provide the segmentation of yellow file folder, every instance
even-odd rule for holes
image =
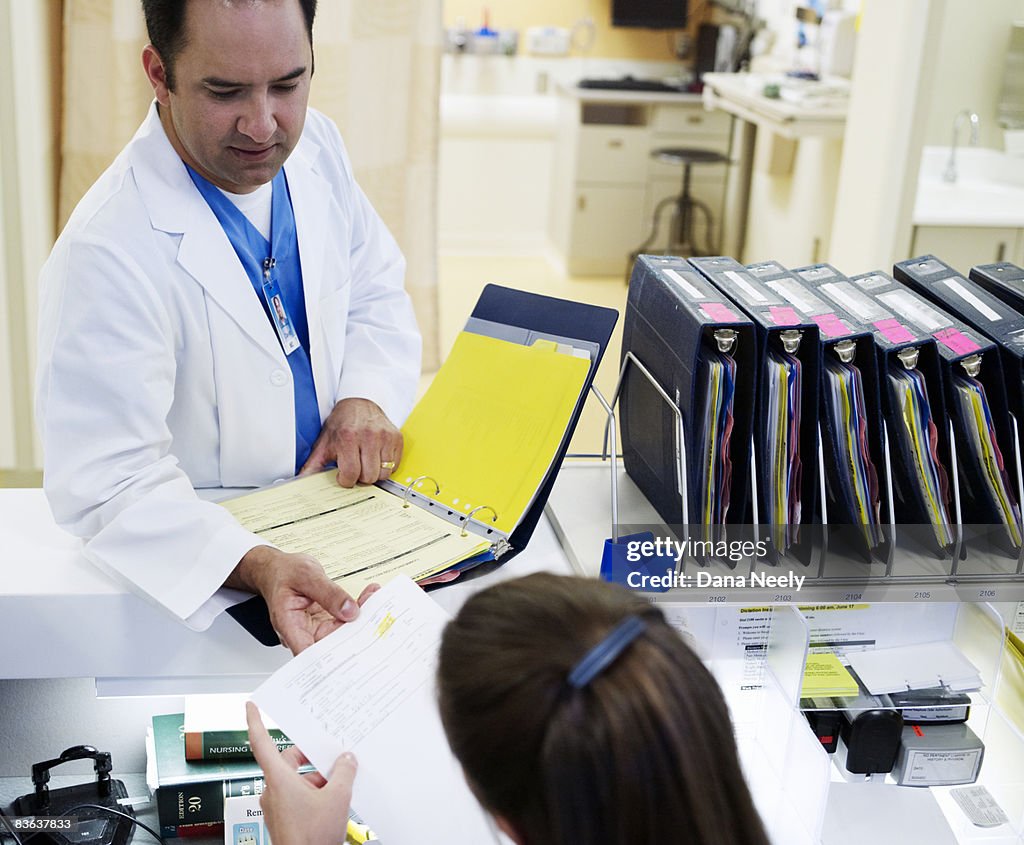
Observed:
[[[458,337],[451,353],[403,427],[404,447],[402,459],[390,478],[394,484],[411,489],[464,518],[478,509],[472,518],[503,533],[510,533],[527,511],[557,455],[577,403],[581,400],[590,363],[590,354],[548,341],[538,341],[530,346],[464,331]]]

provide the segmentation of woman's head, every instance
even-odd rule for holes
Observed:
[[[652,605],[623,589],[597,581],[539,574],[493,586],[469,599],[445,631],[440,655],[439,682],[441,716],[452,748],[485,808],[504,819],[531,844],[689,841],[698,845],[768,843],[741,776],[726,705],[713,678]],[[609,632],[631,615],[643,619],[644,627],[611,664],[578,689],[568,683],[569,673]]]

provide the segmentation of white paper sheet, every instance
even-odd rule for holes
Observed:
[[[406,576],[396,577],[368,600],[356,621],[348,623],[286,664],[254,692],[252,699],[271,716],[323,774],[328,775],[337,757],[346,750],[356,754],[359,770],[354,784],[353,807],[387,845],[485,845],[499,840],[492,823],[471,794],[444,735],[436,703],[435,674],[441,634],[448,618],[445,612]]]

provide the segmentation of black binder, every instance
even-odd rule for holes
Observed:
[[[1020,313],[1024,313],[1024,268],[1009,262],[999,262],[974,266],[970,271],[970,279],[978,284]]]
[[[979,285],[964,278],[951,267],[934,256],[928,255],[896,263],[893,274],[901,282],[936,305],[952,322],[932,333],[942,344],[959,356],[956,360],[977,370],[975,377],[983,386],[1007,477],[1009,490],[1014,505],[1018,504],[1019,481],[1015,457],[1019,449],[1019,437],[1010,414],[1015,411],[1018,422],[1024,399],[1019,388],[1024,352],[1017,340],[1024,337],[1024,316]],[[994,521],[991,506],[983,492],[985,484],[979,475],[985,470],[961,456],[958,462],[968,479],[967,496],[963,490],[964,523],[989,523]],[[1006,374],[1016,374],[1016,389],[1007,391]],[[958,420],[958,439],[966,437],[963,418]],[[978,349],[969,349],[976,341]],[[960,415],[954,412],[955,423]]]
[[[854,276],[851,280],[875,299],[898,313],[918,332],[937,341],[946,410],[952,423],[958,458],[956,462],[960,484],[960,523],[977,525],[998,524],[1001,520],[994,504],[984,492],[983,468],[970,458],[967,448],[970,424],[957,398],[957,376],[968,376],[974,378],[983,385],[995,426],[998,441],[1008,448],[1010,429],[1001,361],[995,344],[976,330],[954,317],[938,305],[884,273],[877,271]],[[912,275],[904,270],[904,276]]]
[[[471,570],[472,577],[489,572],[513,557],[526,546],[540,519],[581,414],[585,400],[610,339],[619,313],[613,309],[526,292],[497,285],[490,284],[485,287],[472,312],[471,318],[501,324],[513,330],[522,329],[533,333],[582,341],[595,347],[581,393],[562,438],[558,453],[527,511],[508,537],[499,559],[482,563]],[[277,645],[279,640],[271,625],[265,603],[260,595],[227,609],[229,613],[264,645]],[[498,371],[494,375],[495,390],[500,390],[504,375]]]
[[[969,310],[958,314],[996,342],[999,346],[1006,383],[1008,406],[1019,427],[1024,427],[1024,268],[1005,262],[995,264],[980,265],[971,269],[969,283],[974,283],[968,290],[974,291],[978,299],[985,304],[988,310],[1000,315],[1000,319],[994,321],[987,312],[976,315],[974,320]],[[1023,430],[1018,432],[1018,437],[1024,437]]]
[[[690,525],[700,524],[701,479],[697,430],[705,387],[701,375],[703,362],[726,345],[735,362],[734,406],[737,410],[731,435],[732,474],[726,523],[734,524],[746,522],[751,420],[754,392],[754,326],[731,301],[693,270],[683,258],[641,255],[632,268],[623,332],[622,356],[632,353],[682,413],[685,431],[687,468],[687,512]],[[684,524],[676,416],[636,364],[626,364],[619,399],[619,410],[624,461],[627,472],[669,526]]]
[[[818,325],[797,312],[786,300],[754,276],[741,264],[729,256],[691,258],[690,263],[743,310],[754,322],[756,343],[754,364],[758,385],[754,408],[755,445],[759,515],[760,523],[777,526],[770,510],[769,488],[773,474],[766,459],[769,452],[769,384],[765,374],[770,355],[791,355],[799,360],[801,367],[799,455],[802,468],[798,482],[801,506],[800,531],[798,539],[788,535],[789,550],[774,537],[768,548],[776,553],[792,552],[798,561],[809,563],[816,532],[814,526],[819,486],[818,467],[818,395],[821,366],[821,351]]]
[[[901,447],[901,439],[893,436],[901,414],[888,387],[890,375],[912,369],[921,373],[927,386],[932,417],[936,422],[938,463],[944,472],[951,465],[949,437],[943,421],[947,419],[944,398],[944,387],[935,340],[904,325],[901,319],[830,264],[821,263],[797,269],[796,273],[822,296],[843,312],[851,328],[865,328],[873,333],[877,357],[880,406],[888,431],[892,459],[889,484],[893,499],[893,518],[902,525],[931,525],[932,521],[924,503],[916,496],[916,471],[911,454]],[[927,530],[915,534],[924,546],[940,557],[949,556],[954,543],[940,544]],[[952,527],[955,515],[950,480],[947,473],[947,513]]]
[[[751,274],[784,299],[799,313],[818,325],[822,360],[818,418],[821,426],[822,453],[820,457],[824,468],[826,502],[821,503],[815,517],[820,523],[824,512],[830,529],[826,538],[830,550],[842,545],[868,562],[874,557],[887,558],[890,537],[882,537],[873,545],[862,531],[853,491],[838,481],[844,475],[841,466],[846,462],[839,445],[848,432],[836,429],[832,413],[827,412],[828,390],[825,373],[830,363],[854,365],[860,374],[867,431],[868,454],[881,507],[880,525],[887,521],[887,483],[882,432],[882,421],[876,353],[873,332],[852,319],[844,310],[817,294],[813,285],[800,277],[801,269],[791,270],[774,261],[746,265]],[[857,530],[852,531],[844,526],[855,526]]]

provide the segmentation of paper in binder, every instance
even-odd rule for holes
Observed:
[[[817,264],[795,269],[795,274],[842,314],[844,323],[855,329],[866,329],[872,332],[877,355],[880,400],[891,452],[891,474],[889,479],[893,500],[895,521],[902,524],[922,524],[931,526],[929,546],[938,554],[948,554],[955,538],[950,512],[952,492],[946,467],[950,466],[949,442],[945,426],[940,424],[946,417],[938,355],[935,341],[906,325],[901,318],[873,298],[830,264]]]
[[[701,539],[718,539],[726,524],[745,522],[754,382],[753,378],[754,328],[733,303],[678,257],[639,256],[632,270],[623,333],[623,378],[619,402],[624,462],[630,476],[669,525],[697,525]],[[683,431],[679,433],[674,408],[682,415]]]
[[[830,526],[849,525],[857,529],[855,534],[846,535],[850,545],[867,561],[885,540],[881,523],[881,490],[878,467],[883,466],[882,430],[878,388],[878,372],[872,333],[849,319],[845,312],[820,296],[794,272],[773,261],[748,265],[746,270],[784,300],[803,318],[813,321],[819,328],[822,362],[818,420],[820,424],[827,505],[823,502],[817,520],[825,513]]]
[[[1009,545],[1016,550],[1020,545],[1019,513],[1002,455],[1013,453],[999,444],[1009,445],[1009,424],[1001,362],[995,344],[976,330],[954,317],[938,305],[884,273],[874,272],[853,277],[851,281],[899,314],[918,331],[936,340],[945,393],[945,402],[957,446],[957,466],[960,490],[959,503],[962,523],[978,525],[1003,525]],[[904,262],[899,271],[907,278],[917,275]]]
[[[355,595],[367,581],[381,583],[404,574],[422,584],[451,578],[459,572],[491,561],[504,562],[525,547],[539,520],[617,317],[615,310],[487,284],[443,366],[403,426],[403,457],[387,481],[346,490],[334,482],[333,473],[303,478],[226,503],[242,523],[263,536],[263,532],[244,518],[247,511],[290,524],[267,526],[272,531],[286,530],[289,543],[282,543],[277,535],[268,539],[288,551],[308,551],[323,562],[328,544],[341,550],[339,567],[327,574]],[[261,597],[231,608],[232,615],[264,643],[277,643]],[[260,506],[260,496],[292,496],[274,509]],[[349,516],[361,511],[357,540]],[[386,530],[373,533],[386,520]]]
[[[760,518],[771,526],[772,548],[779,554],[791,553],[804,562],[809,561],[812,536],[803,527],[812,522],[817,506],[818,480],[815,472],[818,458],[817,417],[821,362],[818,327],[731,257],[690,258],[690,264],[722,292],[740,306],[755,326],[755,368],[760,380],[754,408]]]

